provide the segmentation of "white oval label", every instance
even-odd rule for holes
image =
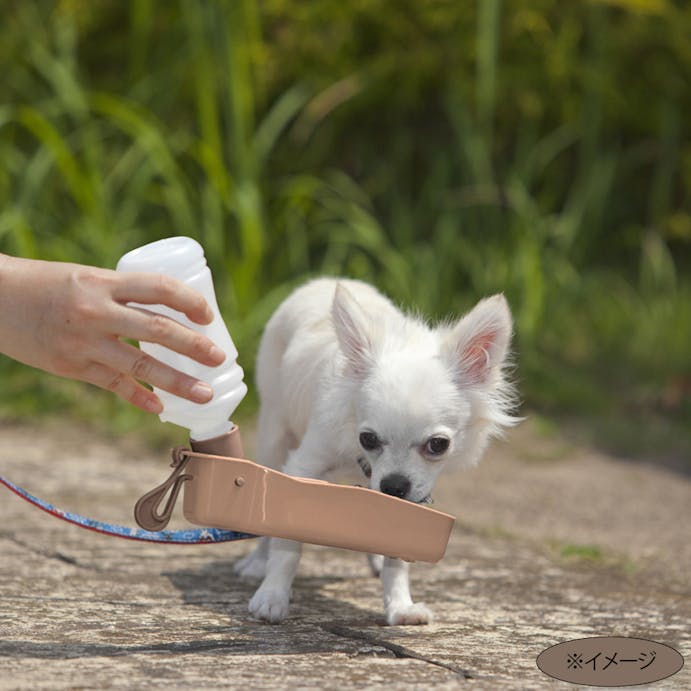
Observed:
[[[668,645],[640,638],[624,637],[591,637],[560,643],[545,650],[537,657],[537,666],[544,673],[556,679],[576,684],[613,687],[646,684],[661,680],[677,673],[684,666],[684,659],[680,653]]]

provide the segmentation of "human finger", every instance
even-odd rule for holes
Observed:
[[[159,415],[163,410],[163,406],[158,396],[131,377],[110,367],[94,362],[86,368],[82,376],[83,380],[107,390],[111,391],[126,401],[147,412]]]
[[[129,344],[113,339],[104,344],[100,352],[100,360],[108,366],[133,378],[197,403],[207,403],[213,396],[213,390],[208,384],[175,369],[159,361],[135,347]]]
[[[121,337],[152,343],[156,343],[188,357],[205,365],[213,367],[220,365],[225,359],[226,355],[211,339],[188,328],[168,317],[131,306],[119,306],[109,315],[111,332]]]
[[[212,309],[200,293],[179,281],[169,276],[160,274],[133,272],[118,273],[119,279],[114,289],[113,297],[121,303],[132,302],[143,304],[162,304],[185,314],[191,321],[201,324],[209,324],[213,319],[214,315]]]

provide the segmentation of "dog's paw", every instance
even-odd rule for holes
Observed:
[[[257,549],[239,560],[232,566],[235,573],[245,580],[253,581],[262,580],[266,573],[267,563],[268,559],[266,555],[257,553]]]
[[[287,617],[289,610],[289,592],[282,589],[266,588],[260,587],[251,599],[249,605],[249,611],[257,619],[271,623],[280,623]]]
[[[375,577],[379,577],[381,573],[384,563],[384,559],[383,555],[368,554],[367,557],[371,573]]]
[[[386,611],[386,621],[387,625],[424,625],[432,623],[433,619],[433,613],[424,604],[418,603],[398,607],[394,605],[390,607]]]

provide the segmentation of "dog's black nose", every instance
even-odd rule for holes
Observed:
[[[380,483],[381,492],[390,495],[401,498],[405,498],[408,494],[411,488],[411,484],[408,478],[401,474],[394,473],[384,477]]]

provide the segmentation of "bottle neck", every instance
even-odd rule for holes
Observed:
[[[233,422],[229,420],[211,425],[202,427],[198,426],[190,429],[190,437],[193,442],[203,442],[229,433],[235,426]]]

